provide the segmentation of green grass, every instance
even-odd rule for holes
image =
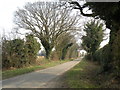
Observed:
[[[42,61],[42,64],[40,65],[36,65],[28,67],[26,67],[18,69],[10,70],[6,70],[2,72],[2,79],[5,79],[16,76],[27,73],[34,71],[43,69],[54,66],[60,64],[70,61],[70,60],[54,61],[50,61],[46,60],[47,61]]]
[[[97,64],[97,62],[94,62],[86,60],[82,60],[81,62],[71,69],[64,74],[64,86],[70,88],[120,88],[120,81],[118,77],[118,79],[114,79],[116,78],[114,77],[109,73],[107,72],[105,73],[101,73],[101,69],[100,65]]]
[[[94,76],[95,77],[96,76],[98,69],[99,71],[99,66],[95,65],[91,62],[84,60],[81,61],[81,62],[70,70],[65,73],[65,78],[66,76],[65,82],[67,86],[67,87],[72,88],[98,88],[99,86],[100,85],[96,84]]]

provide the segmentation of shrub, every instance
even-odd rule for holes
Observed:
[[[37,61],[35,61],[37,57],[38,52],[40,49],[40,45],[37,41],[32,34],[29,35],[27,35],[26,38],[25,46],[27,49],[28,65],[29,64],[33,64]]]
[[[113,49],[112,52],[111,57],[112,55],[112,60],[111,64],[114,70],[115,74],[115,75],[120,77],[120,30],[115,34],[115,38],[111,47]]]
[[[109,71],[107,70],[111,68],[110,65],[110,48],[108,43],[107,45],[106,45],[102,48],[98,50],[94,53],[93,60],[99,62],[101,64],[103,71]]]
[[[40,45],[37,41],[32,35],[28,35],[26,38],[26,43],[25,41],[21,39],[7,40],[3,40],[2,43],[2,68],[8,68],[13,67],[18,68],[26,66],[26,65],[35,63],[36,58],[37,56],[37,54],[40,48]]]
[[[15,39],[13,40],[4,40],[2,44],[2,66],[3,68],[16,67],[21,67],[21,64],[22,66],[24,62],[24,58],[22,58],[24,54],[23,52],[24,50],[24,41],[20,39]]]

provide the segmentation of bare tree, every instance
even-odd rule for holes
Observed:
[[[58,37],[59,36],[63,33],[71,31],[76,30],[76,25],[78,21],[76,14],[71,14],[72,10],[69,8],[64,7],[66,6],[61,6],[57,5],[60,3],[56,2],[37,2],[33,3],[30,3],[26,4],[24,8],[17,11],[16,10],[14,22],[19,28],[23,28],[27,30],[31,30],[33,34],[41,40],[41,42],[45,49],[46,53],[46,58],[49,58],[49,56],[54,46],[57,41],[56,41]]]

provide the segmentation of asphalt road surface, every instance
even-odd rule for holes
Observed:
[[[67,62],[56,66],[41,70],[33,72],[26,74],[25,74],[18,76],[8,79],[2,81],[2,88],[46,88],[44,87],[50,88],[47,86],[50,86],[46,84],[49,84],[47,83],[53,80],[57,77],[58,77],[71,68],[80,62],[80,59],[75,59],[77,60]]]

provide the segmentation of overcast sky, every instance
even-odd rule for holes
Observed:
[[[14,13],[17,9],[18,7],[21,8],[25,5],[26,2],[31,2],[42,1],[46,1],[44,0],[1,0],[0,3],[0,32],[1,36],[3,33],[2,32],[4,28],[5,32],[6,33],[11,32],[11,31],[14,26],[13,20],[14,14]],[[108,42],[108,38],[106,41],[102,42],[101,46],[103,46]],[[49,1],[58,1],[56,0],[46,0]],[[109,30],[106,32],[109,33]]]
[[[5,29],[6,32],[10,32],[14,25],[13,23],[13,19],[14,13],[17,9],[19,7],[20,8],[24,6],[26,2],[31,2],[42,1],[46,1],[44,0],[1,0],[0,3],[0,33],[2,33],[2,29]],[[52,0],[46,0],[49,1],[54,1]]]

